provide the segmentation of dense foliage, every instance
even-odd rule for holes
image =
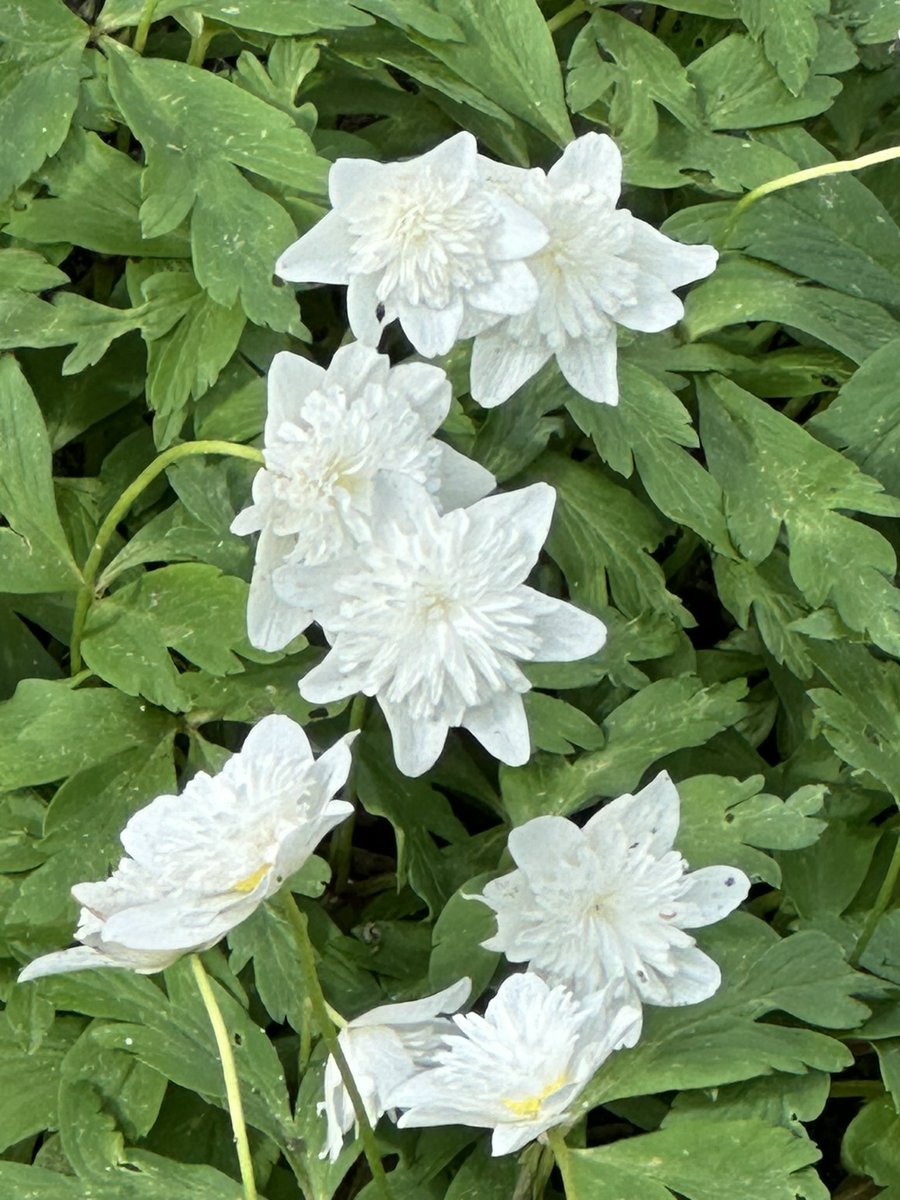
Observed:
[[[203,769],[214,773],[267,713],[292,716],[321,752],[362,721],[351,782],[359,809],[351,847],[339,831],[291,882],[315,943],[326,999],[343,1016],[438,991],[468,974],[483,1001],[509,969],[483,943],[497,931],[493,912],[466,898],[509,867],[508,830],[542,814],[583,817],[667,769],[682,795],[678,847],[693,868],[728,862],[755,883],[743,910],[696,936],[724,972],[722,989],[699,1005],[647,1009],[640,1043],[609,1058],[589,1085],[570,1170],[578,1200],[693,1200],[900,1196],[900,909],[896,905],[900,784],[900,525],[900,160],[795,186],[736,210],[740,195],[775,177],[900,143],[899,0],[673,0],[672,4],[478,0],[25,0],[0,6],[0,350],[0,454],[0,1192],[5,1200],[238,1200],[241,1192],[216,1047],[186,960],[151,978],[105,969],[15,986],[21,964],[70,942],[77,913],[71,885],[104,877],[120,858],[119,832],[135,811]],[[468,396],[469,344],[440,359],[456,389],[442,438],[514,489],[545,480],[558,491],[554,523],[533,584],[603,618],[609,642],[583,662],[529,664],[530,762],[500,767],[468,733],[453,729],[438,763],[418,780],[399,773],[379,708],[304,702],[296,685],[327,653],[316,626],[277,652],[254,649],[245,630],[254,545],[229,529],[248,501],[255,463],[217,454],[177,457],[188,439],[261,444],[269,362],[286,348],[326,366],[347,336],[343,288],[296,289],[273,278],[275,259],[328,211],[327,170],[336,156],[397,160],[422,153],[462,128],[507,164],[549,166],[572,137],[595,129],[614,136],[625,157],[624,205],[673,238],[720,249],[718,269],[688,291],[684,321],[666,333],[619,332],[617,407],[577,396],[552,362],[502,406],[486,411]],[[317,1038],[288,916],[265,905],[203,956],[235,1043],[260,1193],[270,1200],[376,1197],[359,1145],[322,1160],[325,1047]],[[536,1200],[563,1187],[541,1145],[495,1159],[477,1129],[400,1130],[382,1120],[377,1133],[395,1200]],[[413,352],[395,325],[381,345],[399,363]],[[140,489],[130,485],[166,450],[172,462]],[[102,556],[93,546],[109,513],[121,517]]]

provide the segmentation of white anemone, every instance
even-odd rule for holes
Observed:
[[[432,1062],[441,1035],[452,1028],[451,1021],[440,1015],[455,1011],[467,1000],[472,982],[465,978],[438,993],[415,1001],[380,1006],[350,1021],[340,1032],[338,1040],[363,1102],[367,1117],[373,1126],[389,1106],[386,1098],[396,1087]],[[351,1100],[344,1086],[335,1059],[328,1057],[324,1078],[324,1099],[318,1107],[327,1117],[326,1145],[320,1157],[328,1156],[333,1163],[339,1156],[345,1135],[356,1123]]]
[[[289,564],[274,574],[275,589],[285,601],[314,611],[333,649],[300,683],[301,694],[311,703],[324,703],[360,692],[377,697],[390,727],[398,768],[411,777],[424,772],[439,758],[449,727],[465,727],[500,761],[519,766],[529,758],[530,743],[522,696],[531,686],[518,663],[525,661],[569,661],[591,655],[604,644],[604,623],[564,601],[541,594],[523,584],[547,535],[555,500],[554,488],[541,483],[440,515],[423,489],[395,475],[381,479],[371,540],[359,545],[353,557],[297,573]]]
[[[514,975],[504,982],[482,1016],[471,1014],[452,1018],[457,1028],[443,1037],[443,1046],[432,1054],[435,1066],[415,1073],[387,1097],[388,1104],[406,1110],[397,1122],[401,1128],[460,1124],[493,1130],[492,1149],[494,1155],[513,1153],[549,1129],[575,1119],[574,1103],[602,1062],[618,1047],[635,1044],[640,1018],[639,1008],[611,1003],[604,994],[581,1003],[563,986],[553,987],[535,974]]]
[[[332,211],[279,257],[275,272],[289,281],[348,284],[348,320],[357,339],[376,346],[384,324],[398,318],[412,345],[427,358],[448,352],[460,334],[464,319],[469,333],[486,327],[507,315],[526,311],[537,299],[537,285],[522,259],[538,250],[548,239],[543,225],[500,190],[487,187],[481,176],[475,138],[463,131],[425,154],[404,163],[383,164],[365,159],[338,159],[331,168],[328,180]]]
[[[248,603],[248,635],[253,645],[266,650],[281,650],[311,622],[311,613],[283,603],[273,592],[272,572],[285,562],[312,565],[351,551],[356,541],[369,535],[373,482],[378,470],[397,471],[425,487],[443,509],[476,501],[494,488],[495,480],[487,470],[431,436],[447,416],[452,399],[450,383],[442,369],[423,363],[406,363],[392,368],[388,358],[357,342],[339,349],[327,370],[298,355],[282,351],[274,357],[268,376],[268,408],[265,432],[265,468],[254,477],[252,504],[235,518],[231,529],[240,535],[260,531]]]
[[[679,793],[665,771],[636,795],[625,795],[607,804],[581,828],[566,818],[542,815],[511,831],[508,849],[518,869],[486,885],[480,898],[496,912],[498,933],[483,944],[585,995],[613,983],[627,1000],[669,1006],[692,1004],[710,997],[721,984],[720,970],[685,931],[720,921],[746,898],[751,883],[742,871],[728,866],[710,866],[687,874],[687,863],[673,847],[679,823]]]
[[[709,245],[688,246],[677,243],[623,209],[616,209],[621,187],[621,153],[607,135],[588,133],[569,144],[558,162],[546,173],[540,169],[522,169],[483,160],[483,173],[543,223],[550,233],[548,243],[526,261],[538,284],[538,301],[524,314],[512,315],[476,338],[471,359],[471,396],[487,408],[505,401],[553,356],[570,386],[592,401],[614,405],[618,403],[616,324],[638,331],[657,332],[673,326],[683,315],[683,306],[673,289],[710,274],[715,268],[718,252]]]

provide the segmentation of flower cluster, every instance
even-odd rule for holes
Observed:
[[[304,864],[322,837],[353,811],[352,804],[333,798],[350,773],[352,735],[347,735],[315,760],[304,730],[284,715],[264,717],[250,732],[240,753],[234,755],[216,777],[198,771],[179,796],[161,795],[131,817],[120,837],[126,853],[107,881],[76,884],[71,893],[82,906],[76,938],[82,945],[40,957],[23,969],[20,980],[102,966],[119,967],[147,974],[160,971],[186,953],[209,948],[252,913]]]

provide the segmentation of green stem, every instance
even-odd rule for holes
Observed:
[[[202,67],[204,62],[209,45],[214,35],[214,31],[208,31],[203,27],[200,34],[196,37],[192,38],[187,59],[187,65],[198,67]]]
[[[190,958],[192,970],[207,1012],[215,1039],[224,1075],[227,1103],[235,1139],[245,1200],[257,1200],[254,1172],[240,1093],[239,1083],[229,1035],[209,979],[199,955],[193,953]]]
[[[551,35],[588,10],[586,0],[571,0],[573,1],[547,20],[547,27]]]
[[[855,1080],[843,1081],[839,1080],[831,1083],[829,1091],[830,1096],[836,1098],[849,1098],[872,1099],[883,1095],[885,1091],[883,1084],[879,1081],[865,1081]]]
[[[883,882],[876,897],[874,904],[867,917],[850,961],[854,965],[858,964],[874,933],[879,921],[887,909],[900,875],[900,836],[896,841],[891,859]]]
[[[578,1200],[572,1174],[572,1165],[569,1150],[564,1137],[558,1126],[547,1131],[547,1138],[552,1150],[562,1177],[566,1200]]]
[[[150,28],[152,24],[158,0],[145,0],[135,34],[132,49],[139,54],[143,54]]]
[[[900,147],[892,147],[850,160],[823,164],[789,174],[763,184],[747,193],[736,205],[733,216],[736,217],[757,200],[767,195],[799,183],[824,177],[835,174],[851,172],[900,157]]]
[[[330,843],[329,858],[332,871],[334,890],[339,894],[345,891],[349,882],[356,812],[354,807],[354,812],[335,830]],[[365,720],[368,699],[363,693],[356,695],[351,705],[348,732],[361,730]],[[342,798],[355,805],[356,799],[355,765],[354,761]]]
[[[264,459],[261,451],[252,447],[226,441],[209,440],[182,443],[163,452],[146,467],[120,496],[110,510],[99,528],[82,572],[84,582],[75,604],[70,645],[70,673],[74,676],[82,670],[81,644],[86,620],[95,596],[95,584],[105,551],[118,526],[138,496],[168,467],[183,458],[206,454],[218,454],[247,459],[264,466]]]
[[[392,1200],[390,1187],[379,1155],[375,1136],[367,1115],[363,1101],[339,1042],[319,980],[315,962],[315,953],[309,936],[307,918],[298,908],[291,893],[285,889],[281,895],[282,908],[292,926],[298,951],[300,966],[305,978],[307,994],[311,1003],[314,1017],[330,1054],[334,1059],[353,1107],[365,1156],[377,1188],[385,1200]]]

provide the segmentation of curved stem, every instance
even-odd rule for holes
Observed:
[[[586,0],[571,0],[573,1],[547,20],[547,27],[551,35],[588,10]]]
[[[293,928],[301,966],[315,1019],[326,1045],[338,1068],[342,1081],[351,1101],[368,1165],[377,1187],[385,1200],[392,1200],[390,1188],[378,1150],[373,1130],[368,1118],[363,1101],[339,1042],[319,980],[315,962],[314,950],[309,936],[307,918],[298,908],[291,892],[284,890],[280,897],[283,910]]]
[[[206,454],[216,454],[242,458],[264,465],[263,453],[256,448],[226,441],[207,440],[182,443],[162,453],[147,466],[125,490],[112,507],[99,528],[82,572],[84,584],[76,600],[70,643],[70,674],[74,676],[82,669],[81,644],[85,623],[94,598],[95,583],[105,551],[119,524],[139,495],[169,466],[183,458]]]
[[[892,856],[883,882],[864,924],[863,929],[850,960],[853,965],[858,964],[870,941],[881,918],[887,909],[900,876],[900,835],[896,840]]]
[[[786,175],[761,185],[747,193],[736,205],[733,216],[736,217],[757,200],[764,196],[799,183],[836,174],[851,172],[900,157],[900,147],[892,147],[887,149],[868,154],[852,160],[822,164]]]
[[[157,5],[158,0],[145,0],[144,6],[141,13],[135,34],[132,48],[137,54],[142,54],[144,50]]]
[[[332,870],[334,889],[339,894],[346,890],[349,880],[351,864],[353,836],[356,818],[356,808],[355,759],[342,798],[354,805],[354,812],[335,830],[330,844],[329,859]],[[351,705],[348,732],[361,730],[364,724],[368,699],[363,693],[356,695]]]
[[[229,1035],[209,979],[199,955],[193,953],[190,957],[192,970],[207,1012],[214,1035],[224,1075],[227,1102],[236,1144],[245,1200],[258,1200],[253,1167],[240,1093],[239,1083]]]
[[[577,1195],[573,1180],[571,1160],[564,1136],[558,1126],[547,1130],[547,1138],[552,1150],[562,1177],[566,1200],[577,1200]]]

